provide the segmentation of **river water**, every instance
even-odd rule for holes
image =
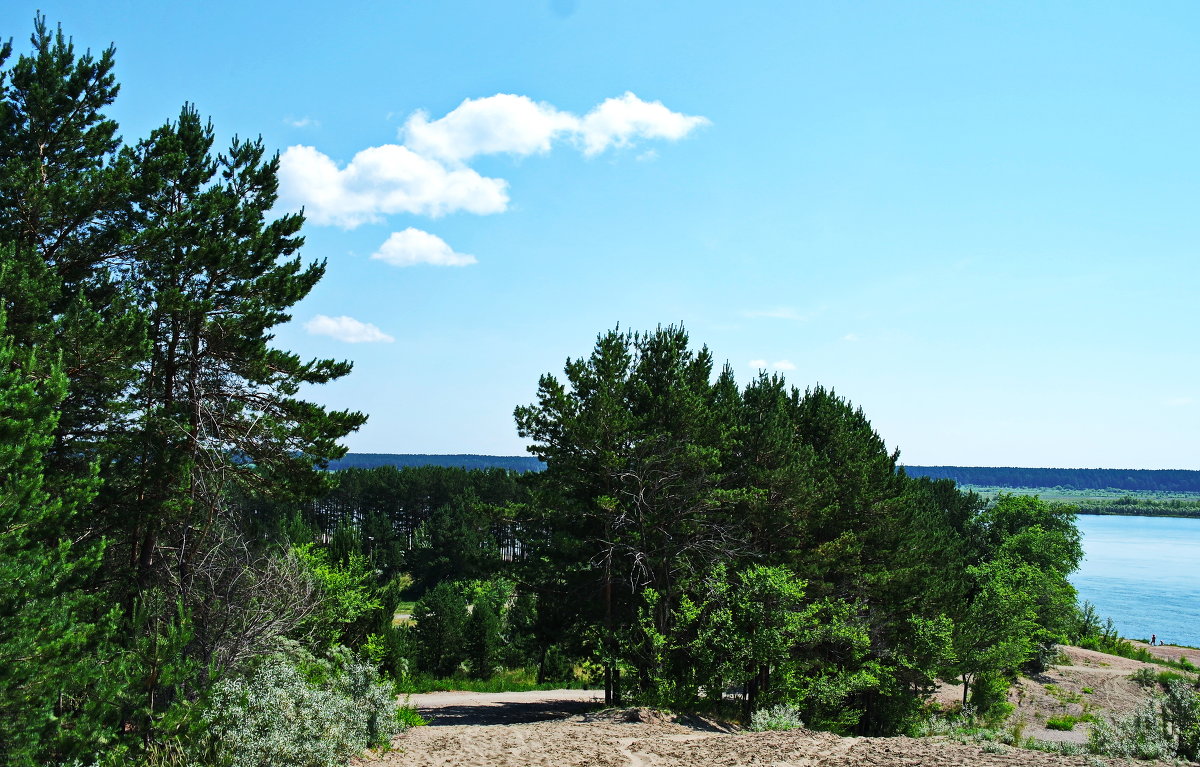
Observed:
[[[1149,639],[1152,633],[1167,643],[1200,647],[1200,519],[1148,517],[1079,515],[1077,521],[1082,537],[1085,558],[1079,570],[1070,578],[1081,598],[1094,604],[1102,618],[1111,617],[1122,635],[1129,638]]]

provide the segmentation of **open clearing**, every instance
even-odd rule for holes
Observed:
[[[1059,756],[1030,750],[996,746],[1002,753],[989,753],[975,745],[965,745],[940,738],[844,738],[827,733],[804,730],[758,733],[741,731],[695,717],[673,718],[643,709],[601,710],[597,691],[557,690],[519,693],[446,692],[412,696],[410,702],[432,723],[396,737],[393,751],[359,763],[381,767],[667,767],[768,765],[772,767],[915,767],[919,765],[945,765],[949,767],[988,767],[1002,765],[1047,765],[1093,767],[1102,764],[1126,764],[1125,760]],[[1045,718],[1064,713],[1122,714],[1134,709],[1147,693],[1127,677],[1144,663],[1075,648],[1063,648],[1068,663],[1054,667],[1035,679],[1022,679],[1010,696],[1016,707],[1012,721],[1023,721],[1027,737],[1085,742],[1086,723],[1067,733],[1045,729]],[[938,698],[952,701],[961,688],[946,686]]]

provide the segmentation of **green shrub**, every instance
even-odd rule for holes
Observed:
[[[1153,686],[1157,683],[1156,674],[1153,670],[1147,667],[1141,667],[1128,677],[1128,678],[1143,687]]]
[[[1047,729],[1062,731],[1071,731],[1079,720],[1070,714],[1057,717],[1052,717],[1047,720],[1046,725]]]
[[[804,724],[800,717],[798,708],[784,704],[774,706],[756,711],[751,716],[751,724],[750,729],[757,732],[776,730],[782,731],[803,728]]]
[[[404,727],[397,715],[391,686],[381,681],[374,666],[345,655],[333,661],[313,661],[304,672],[284,656],[269,656],[249,677],[225,680],[214,685],[209,705],[209,742],[205,745],[214,750],[219,763],[233,767],[271,767],[282,764],[298,767],[341,767],[347,759],[369,747],[383,745]],[[318,683],[309,680],[314,676],[322,678]]]
[[[1160,710],[1163,722],[1174,737],[1176,757],[1192,761],[1200,760],[1200,693],[1195,692],[1184,680],[1172,680],[1167,683]]]
[[[421,670],[437,676],[447,677],[452,676],[464,658],[464,631],[467,618],[466,603],[459,589],[453,584],[444,582],[438,584],[415,604],[413,614],[416,624],[413,630],[413,636],[418,664]]]
[[[502,641],[500,619],[488,600],[481,599],[475,603],[465,629],[465,649],[472,677],[476,679],[488,679],[494,674]]]
[[[564,682],[574,679],[574,667],[571,660],[563,650],[558,645],[552,645],[545,650],[539,672],[539,679],[546,682]]]
[[[421,716],[415,707],[406,704],[396,706],[396,720],[401,729],[407,729],[413,727],[425,726],[429,723]]]

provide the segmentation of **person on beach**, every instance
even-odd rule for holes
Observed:
[[[1156,644],[1156,635],[1152,634],[1150,642],[1150,645],[1153,646]]]

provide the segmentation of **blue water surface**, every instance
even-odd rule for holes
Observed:
[[[1200,519],[1080,515],[1077,520],[1082,535],[1085,558],[1078,572],[1071,577],[1081,599],[1093,603],[1102,618],[1111,617],[1120,633],[1126,637],[1147,639],[1154,633],[1165,643],[1200,646]]]

